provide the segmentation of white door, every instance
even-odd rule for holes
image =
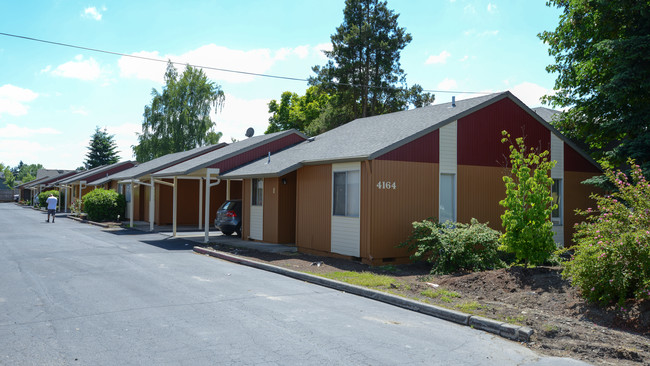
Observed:
[[[263,179],[252,179],[251,190],[250,222],[249,225],[249,238],[256,240],[263,240]]]
[[[351,163],[333,164],[332,169],[332,208],[331,231],[331,252],[354,257],[360,257],[360,162]]]

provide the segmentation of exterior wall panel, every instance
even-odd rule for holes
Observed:
[[[251,179],[245,179],[242,183],[242,221],[242,239],[250,239],[250,216],[251,194]]]
[[[377,160],[362,164],[362,184],[365,177],[367,183],[362,185],[361,199],[362,203],[361,218],[362,256],[365,263],[380,264],[388,262],[404,262],[408,260],[409,252],[403,248],[397,248],[398,244],[404,242],[412,231],[412,222],[419,221],[436,216],[438,204],[438,180],[439,168],[438,164],[415,162],[383,161]]]
[[[568,171],[594,173],[591,175],[596,175],[602,173],[600,169],[582,156],[577,152],[570,146],[568,144],[564,144],[564,168]]]
[[[439,145],[440,135],[439,130],[434,130],[426,135],[387,153],[377,158],[376,160],[407,161],[414,162],[439,163]]]
[[[513,139],[524,136],[526,145],[530,147],[539,147],[543,150],[550,150],[550,131],[533,117],[511,100],[506,98],[483,108],[463,118],[458,121],[458,165],[467,165],[499,167],[504,165],[509,155],[508,144],[501,143],[502,136],[501,132],[506,129],[511,135]]]
[[[279,178],[279,196],[278,219],[278,239],[277,243],[290,244],[295,243],[296,219],[296,172],[293,172]]]
[[[260,159],[268,155],[268,152],[273,153],[300,142],[304,141],[303,137],[294,133],[279,139],[255,148],[243,153],[237,155],[233,157],[209,166],[209,168],[220,168],[220,174],[223,174],[233,169],[241,166],[252,161]]]
[[[564,171],[565,178],[564,182],[565,192],[564,198],[565,202],[564,230],[565,247],[569,247],[573,245],[572,238],[575,231],[574,224],[584,221],[584,217],[575,214],[575,209],[581,209],[585,210],[590,207],[595,208],[597,203],[589,197],[591,193],[602,194],[605,192],[593,186],[581,184],[581,182],[599,173],[577,172]]]
[[[491,228],[502,231],[501,216],[505,209],[499,205],[499,201],[505,198],[505,185],[502,178],[507,173],[507,169],[494,167],[458,165],[457,193],[458,201],[457,222],[469,223],[473,217],[482,223],[488,223]]]
[[[263,236],[262,241],[273,243],[278,243],[278,230],[279,218],[278,214],[279,206],[279,178],[264,178],[263,203]]]
[[[300,168],[297,172],[296,202],[296,244],[301,251],[320,253],[326,253],[331,251],[331,218],[332,172],[331,165],[318,165],[316,166],[308,166]]]

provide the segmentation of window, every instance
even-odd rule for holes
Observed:
[[[334,172],[333,181],[333,215],[340,216],[359,217],[360,205],[360,173],[357,169],[356,171],[352,171]]]
[[[262,206],[263,200],[263,179],[252,179],[252,205],[258,206]]]
[[[455,200],[456,202],[455,187],[455,174],[440,174],[440,184],[439,207],[439,222],[452,221],[456,221],[456,207]]]
[[[553,184],[551,190],[551,194],[553,199],[553,203],[557,204],[557,208],[553,210],[551,215],[551,219],[554,225],[562,225],[562,179],[553,179]]]

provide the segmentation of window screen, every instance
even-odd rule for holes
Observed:
[[[262,206],[263,200],[263,179],[252,179],[251,189],[252,193],[252,199],[251,201],[252,205],[258,206]]]
[[[356,171],[334,172],[333,185],[333,215],[340,216],[359,217],[360,205],[360,171]]]

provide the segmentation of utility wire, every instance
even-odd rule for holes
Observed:
[[[123,53],[87,47],[30,37],[7,33],[0,32],[1,36],[11,37],[26,40],[60,46],[100,53],[132,58],[137,59],[165,63],[169,62],[175,65],[188,65],[195,68],[224,72],[255,76],[294,81],[309,82],[309,79],[284,76],[258,73],[220,68],[208,66],[204,66],[155,58],[135,55],[131,55]],[[357,84],[334,82],[327,83],[341,86],[360,87],[368,87],[376,89],[399,90],[405,90],[397,87],[390,87],[370,86]],[[423,92],[442,93],[471,94],[489,94],[492,92],[459,91],[422,89]]]

